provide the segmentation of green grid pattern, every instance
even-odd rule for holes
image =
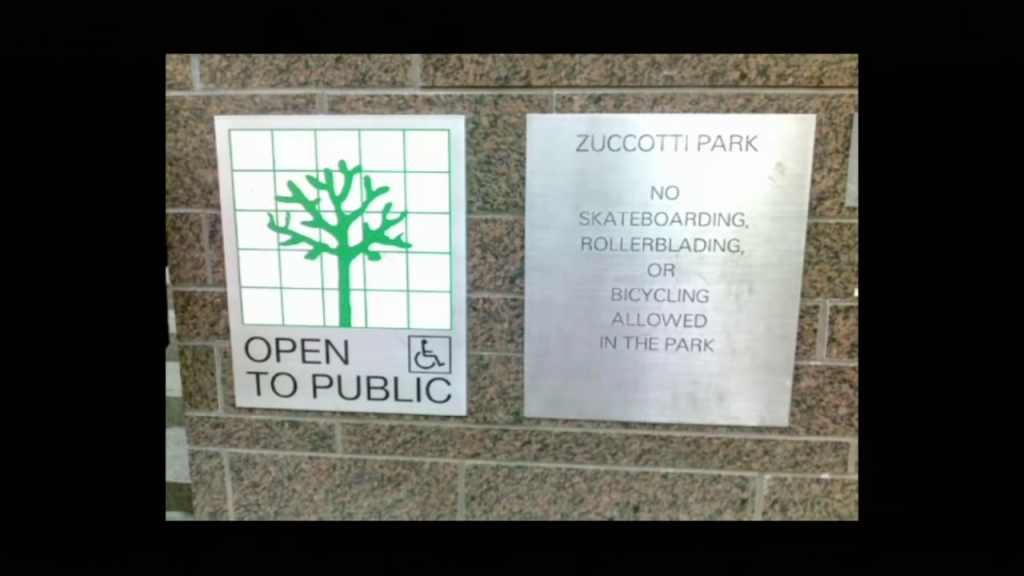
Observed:
[[[405,240],[414,246],[408,250],[383,247],[377,251],[383,254],[400,253],[405,255],[405,289],[368,289],[367,260],[364,254],[359,257],[363,271],[362,289],[350,289],[353,299],[363,292],[363,326],[353,326],[351,329],[449,331],[455,329],[454,277],[455,263],[451,257],[454,244],[454,233],[452,221],[451,141],[450,129],[374,129],[230,129],[228,134],[232,179],[232,191],[234,200],[234,177],[235,173],[256,172],[271,173],[273,182],[274,200],[274,214],[279,215],[288,212],[306,212],[301,209],[281,209],[276,199],[278,194],[277,179],[278,173],[301,173],[323,175],[324,167],[320,166],[318,133],[323,132],[356,132],[360,166],[363,161],[363,132],[402,132],[403,170],[365,170],[359,176],[379,174],[403,174],[404,211],[410,215],[447,215],[449,219],[449,251],[418,251],[410,238],[407,216],[403,223]],[[327,291],[332,290],[337,292],[337,288],[327,288],[325,258],[334,256],[320,255],[320,288],[283,286],[285,282],[279,237],[276,248],[241,248],[237,223],[236,225],[236,255],[243,251],[273,251],[278,253],[279,286],[244,286],[241,281],[241,257],[238,258],[238,284],[241,289],[277,290],[280,295],[281,324],[265,324],[245,322],[244,297],[242,299],[242,324],[254,326],[338,327],[327,325]],[[447,171],[408,170],[408,150],[406,133],[419,132],[445,132],[449,157]],[[408,174],[448,174],[448,210],[444,212],[414,212],[408,210]],[[315,168],[311,170],[277,169],[275,132],[313,132]],[[410,275],[409,254],[449,254],[449,290],[410,290]],[[271,157],[271,170],[235,169],[233,138],[233,132],[266,132],[270,133]],[[412,295],[416,293],[437,293],[449,295],[450,316],[448,328],[421,328],[412,326]],[[368,296],[369,292],[406,293],[406,327],[368,327],[370,314]],[[286,324],[284,290],[321,291],[322,324]],[[269,209],[234,209],[235,213],[268,213]],[[359,181],[360,200],[366,202],[365,186]],[[357,226],[361,235],[363,222],[363,216],[352,226]],[[316,239],[324,242],[324,233],[317,229]],[[381,215],[381,211],[366,211],[363,215]],[[312,229],[306,229],[306,234],[313,238]],[[303,191],[309,185],[303,181]],[[345,158],[352,165],[357,164]]]
[[[368,292],[362,291],[364,303],[363,310],[363,325],[368,327],[370,314],[368,302]],[[368,285],[368,278],[366,266],[366,257],[364,255],[360,257],[362,267],[363,279],[363,284],[364,290]],[[358,131],[357,134],[358,141],[359,159],[361,165],[364,157],[362,143],[362,131]],[[365,187],[360,182],[360,189],[361,201],[365,201]],[[361,217],[357,224],[362,231],[364,219]],[[406,285],[408,288],[408,278],[406,278]],[[408,224],[408,220],[405,221],[406,229]]]
[[[275,217],[279,218],[279,206],[277,200],[278,191],[277,190],[276,165],[276,148],[274,136],[274,131],[270,131],[271,141],[271,151],[273,174],[273,182],[275,202]],[[278,239],[277,251],[278,253],[278,272],[283,285],[283,265],[281,255],[280,239]],[[284,317],[285,316],[284,289],[279,290],[281,309],[281,322],[283,326],[285,322]],[[243,303],[243,324],[244,322],[244,296],[242,297]],[[241,266],[241,260],[239,257],[239,271]],[[240,291],[242,285],[239,281]],[[318,230],[318,240],[320,238]]]
[[[407,174],[408,162],[408,151],[406,143],[406,132],[402,131],[403,157],[403,205],[408,214],[408,178]],[[407,326],[412,329],[412,303],[411,292],[408,291],[410,278],[409,260],[408,255],[405,259],[406,277],[407,290],[406,295]],[[405,238],[407,243],[412,244],[408,223],[408,215],[406,221],[406,233]],[[451,257],[449,257],[449,266],[452,267]],[[451,209],[450,200],[449,202],[449,214]],[[449,216],[449,229],[451,225],[450,216]],[[449,242],[449,252],[452,246]],[[448,286],[451,290],[452,283]]]
[[[319,258],[320,269],[322,321],[325,327],[327,324],[327,293],[325,287],[326,283],[325,262],[325,258]],[[319,166],[319,139],[316,131],[314,130],[313,140],[314,142],[314,153],[316,161],[315,167]],[[323,231],[318,229],[318,238],[322,243],[323,239]],[[282,277],[281,282],[282,295],[287,288],[283,286],[284,282]],[[284,321],[284,310],[282,305],[282,324]],[[317,197],[321,199],[321,193],[317,190]],[[276,182],[276,172],[272,176]],[[316,170],[316,176],[319,177],[319,170]],[[339,319],[341,312],[339,309]]]

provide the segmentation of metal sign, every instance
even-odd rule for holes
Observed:
[[[220,116],[215,119],[236,406],[275,409],[451,415],[466,415],[466,245],[464,116]]]
[[[858,135],[859,113],[854,114],[848,166],[848,175],[846,193],[846,206],[851,207],[858,207],[858,202],[859,198],[858,191],[858,152],[859,148],[858,141]]]
[[[529,417],[730,425],[779,426],[788,425],[814,144],[815,115],[753,115],[624,114],[620,115],[529,115],[527,135],[525,414]]]

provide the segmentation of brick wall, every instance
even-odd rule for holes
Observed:
[[[176,312],[195,516],[200,519],[857,519],[858,409],[857,209],[844,207],[847,156],[853,115],[858,104],[856,55],[406,55],[169,55],[167,59],[167,129],[166,198],[170,272]],[[765,112],[818,114],[818,123],[791,420],[788,428],[709,427],[527,419],[523,417],[523,347],[525,114],[554,112]],[[274,411],[234,407],[213,128],[215,114],[466,114],[469,220],[470,415],[464,418]]]

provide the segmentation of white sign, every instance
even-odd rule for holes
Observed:
[[[404,116],[219,116],[215,119],[236,406],[251,408],[444,415],[466,415],[466,278],[465,125],[463,116]]]

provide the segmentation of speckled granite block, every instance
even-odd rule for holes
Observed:
[[[224,114],[316,114],[316,95],[305,95],[202,96],[185,96],[167,97],[165,104],[166,152],[165,171],[166,186],[165,195],[167,207],[214,208],[219,207],[218,179],[214,127],[214,116]]]
[[[466,163],[467,167],[467,207],[470,212],[506,212],[523,213],[525,204],[525,136],[526,114],[551,112],[550,95],[497,95],[471,94],[467,95],[339,95],[327,97],[330,113],[351,114],[465,114],[467,127]]]
[[[856,217],[858,209],[845,207],[848,159],[853,115],[857,111],[858,99],[856,95],[747,94],[746,94],[561,94],[557,96],[556,108],[559,113],[748,113],[817,114],[817,121],[810,205],[810,214],[814,216],[843,217]]]
[[[203,54],[200,60],[200,76],[204,87],[209,89],[304,88],[384,87],[405,87],[411,85],[411,55],[407,54]]]
[[[167,54],[165,62],[165,90],[190,90],[193,88],[191,63],[191,54]]]
[[[829,312],[829,335],[827,352],[829,358],[842,359],[858,359],[859,333],[859,307],[855,305],[833,305]]]
[[[455,520],[457,512],[457,464],[267,455],[231,454],[230,458],[235,515],[238,520]]]
[[[218,400],[214,350],[212,346],[181,346],[179,352],[180,359],[184,404],[190,410],[216,411],[218,407]]]
[[[206,268],[206,252],[202,234],[202,214],[166,214],[166,234],[168,258],[168,265],[173,285],[204,285],[208,284]]]
[[[832,223],[819,223],[811,222],[808,227],[802,293],[803,298],[851,298],[854,294],[854,289],[858,287],[859,241],[859,228],[857,224]]]
[[[199,340],[226,340],[229,336],[229,328],[226,292],[175,291],[174,298],[177,328],[178,341]]]
[[[524,292],[525,278],[525,223],[523,219],[494,218],[473,218],[468,221],[469,251],[469,289],[475,291],[521,294]]]
[[[218,452],[192,450],[189,454],[191,483],[194,517],[198,520],[228,520],[228,508],[224,464],[221,456]]]
[[[596,470],[545,467],[505,466],[469,464],[465,470],[466,501],[466,520],[750,520],[753,514],[754,483],[752,478],[706,474]]]
[[[424,86],[506,87],[511,86],[559,87],[584,86],[747,86],[852,87],[858,85],[859,58],[854,54],[423,54],[422,82]]]
[[[820,313],[820,305],[808,305],[806,304],[801,306],[800,310],[798,331],[796,349],[796,359],[812,359],[816,357],[817,345],[818,325]]]
[[[223,239],[223,232],[221,219],[219,215],[213,214],[207,214],[207,219],[209,248],[210,248],[209,256],[211,264],[211,269],[212,273],[211,284],[220,286],[226,285],[225,257]]]
[[[186,421],[186,428],[190,445],[201,447],[256,449],[309,452],[334,452],[336,441],[335,425],[329,423],[310,421],[226,418],[199,416],[187,416]]]
[[[849,443],[842,442],[771,440],[700,436],[674,436],[610,433],[560,432],[523,429],[492,429],[380,424],[342,424],[342,443],[344,452],[359,455],[380,455],[573,464],[587,464],[740,471],[779,472],[846,473],[848,465]]]
[[[278,415],[284,417],[291,415],[303,415],[307,416],[318,415],[325,415],[330,413],[325,413],[302,411],[297,411],[267,410],[235,407],[235,395],[233,371],[233,365],[230,345],[226,345],[220,348],[221,360],[221,384],[224,397],[225,407],[225,411],[229,413],[257,414]]]
[[[220,383],[225,394],[225,407],[230,410],[234,406],[233,383],[233,370],[231,354],[231,346],[228,344],[223,346],[218,347],[217,351],[220,355],[221,365],[221,381]]]
[[[468,301],[469,311],[469,336],[471,351],[522,352],[524,335],[524,300],[515,298],[469,297]]]
[[[791,478],[768,477],[766,481],[763,520],[858,520],[858,481],[846,479]]]
[[[859,375],[857,366],[798,366],[794,376],[794,387],[789,430],[796,434],[849,437],[857,437],[859,430]]]
[[[523,398],[523,357],[479,355],[471,355],[469,361],[469,419],[461,419],[466,422],[501,424],[522,422]]]

